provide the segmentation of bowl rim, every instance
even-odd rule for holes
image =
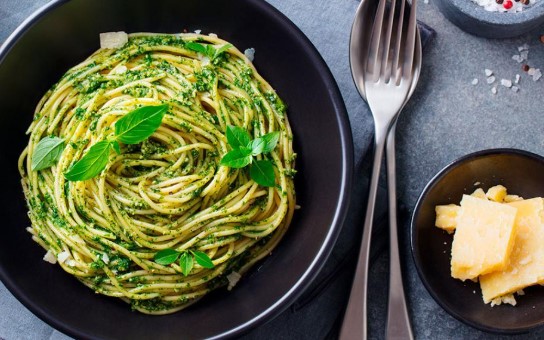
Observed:
[[[339,129],[341,156],[342,161],[339,198],[332,216],[332,222],[317,254],[295,284],[279,299],[265,310],[244,323],[222,333],[214,335],[209,339],[230,338],[246,333],[250,330],[271,320],[287,309],[309,286],[320,272],[329,256],[340,233],[348,211],[351,194],[351,186],[353,174],[354,150],[352,133],[347,110],[337,83],[327,64],[317,49],[306,35],[284,14],[268,2],[260,0],[244,0],[250,7],[258,9],[287,28],[296,39],[298,44],[302,45],[326,84],[330,99],[335,112],[334,116]],[[49,316],[44,309],[33,303],[12,281],[0,265],[0,280],[12,295],[37,317],[54,328],[66,334],[79,338],[95,338],[92,334],[84,333],[56,318]],[[52,0],[36,10],[15,29],[0,46],[0,65],[19,40],[31,29],[33,25],[55,9],[71,1],[69,0]]]
[[[544,157],[528,151],[512,148],[495,148],[493,149],[486,149],[474,152],[460,157],[449,163],[444,167],[428,182],[419,196],[412,214],[410,221],[410,248],[417,272],[420,279],[428,292],[438,304],[448,313],[458,320],[477,329],[498,334],[515,334],[524,333],[534,329],[544,324],[544,319],[539,322],[526,327],[504,328],[488,326],[474,321],[469,318],[465,317],[462,313],[458,313],[443,302],[441,296],[435,292],[434,287],[428,280],[422,269],[423,266],[420,254],[417,250],[419,230],[415,226],[415,221],[423,202],[430,190],[434,188],[439,181],[452,170],[462,163],[479,158],[504,154],[515,155],[537,160],[544,164]]]

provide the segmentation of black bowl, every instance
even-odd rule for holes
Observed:
[[[517,333],[524,332],[544,324],[544,287],[536,286],[525,289],[525,296],[520,296],[515,307],[509,305],[491,306],[483,302],[479,285],[469,280],[464,282],[450,277],[451,244],[453,236],[435,227],[435,205],[459,204],[463,194],[471,194],[478,186],[486,190],[494,185],[503,184],[509,192],[527,198],[544,196],[544,157],[524,151],[512,149],[493,149],[473,153],[459,159],[444,168],[427,185],[419,198],[412,217],[411,228],[411,249],[419,275],[425,286],[433,297],[445,310],[458,319],[481,330],[500,333]]]
[[[0,278],[9,290],[31,311],[54,327],[77,338],[143,338],[166,339],[217,337],[237,335],[275,316],[286,308],[308,286],[328,257],[345,216],[349,199],[353,157],[351,134],[346,111],[337,86],[327,66],[315,48],[297,27],[278,11],[262,0],[240,0],[234,1],[202,0],[73,0],[69,1],[54,1],[40,10],[19,27],[0,49],[0,124],[4,132],[0,134],[3,187],[0,204],[3,221],[0,242]],[[25,229],[29,224],[17,170],[17,158],[27,142],[25,131],[32,119],[36,104],[45,91],[55,83],[68,68],[83,60],[98,48],[98,33],[112,31],[177,33],[184,29],[215,33],[243,50],[253,46],[256,51],[255,66],[263,77],[269,81],[288,105],[288,114],[294,133],[298,172],[296,188],[301,209],[297,211],[289,231],[272,255],[240,281],[233,291],[218,290],[182,312],[164,316],[150,316],[131,311],[129,305],[119,300],[96,294],[56,266],[41,261],[45,251],[32,241]]]

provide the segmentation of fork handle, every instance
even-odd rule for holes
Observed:
[[[376,124],[375,133],[375,150],[372,171],[370,181],[368,199],[362,239],[355,274],[353,281],[350,295],[339,337],[342,340],[367,339],[367,293],[370,245],[375,205],[380,171],[384,150],[387,133],[390,123],[381,127]]]
[[[388,311],[386,325],[386,339],[413,339],[413,337],[403,286],[399,252],[397,217],[396,177],[395,146],[396,121],[389,132],[387,142],[386,158],[389,207],[390,245],[390,266],[389,289]]]

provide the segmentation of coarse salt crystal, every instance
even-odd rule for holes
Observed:
[[[249,48],[244,51],[244,55],[252,62],[254,60],[255,50],[254,48]]]
[[[534,75],[531,77],[533,77],[533,81],[537,81],[542,77],[542,73],[541,73],[540,69],[536,69]]]
[[[513,54],[512,59],[518,62],[519,63],[523,62],[523,58],[519,55],[514,55]]]
[[[519,83],[520,79],[521,78],[519,74],[516,74],[515,79],[514,83],[515,82],[517,85]]]
[[[505,79],[501,79],[501,85],[506,87],[509,88],[512,86],[512,81],[510,80]]]
[[[70,256],[69,252],[68,251],[64,251],[60,253],[59,253],[57,257],[57,258],[60,263],[64,263]]]
[[[102,253],[102,261],[107,264],[109,263],[110,259],[108,255],[109,254],[104,253],[103,255]]]
[[[76,262],[72,259],[71,259],[66,262],[68,266],[72,267],[76,266]]]
[[[210,64],[210,60],[207,56],[203,56],[201,60],[202,64],[202,66],[206,66]]]
[[[199,29],[198,29],[194,31],[194,33],[199,34],[203,31]]]
[[[528,55],[529,51],[527,50],[523,50],[525,51],[520,52],[520,56],[523,60],[527,60],[528,59]]]
[[[473,79],[471,83],[473,84],[471,85],[477,85],[478,83],[478,79],[476,78],[474,79]]]
[[[427,4],[429,3],[429,0],[424,0],[424,3]]]
[[[519,87],[515,86],[512,86],[512,89],[511,87],[512,91],[517,92],[519,91]]]
[[[518,50],[519,52],[524,51],[529,49],[529,47],[527,43],[523,44],[523,45],[518,47]]]
[[[494,86],[491,90],[492,94],[494,94],[494,96],[497,92],[497,88],[495,87]]]
[[[495,82],[496,78],[493,76],[491,76],[487,78],[487,83],[489,84],[493,84],[491,83]]]
[[[532,76],[535,74],[536,70],[535,68],[531,67],[530,69],[529,67],[528,73],[531,77]]]
[[[485,69],[485,75],[488,77],[490,77],[493,73],[494,72],[489,69]]]
[[[128,42],[128,37],[127,33],[123,32],[108,32],[104,33],[100,33],[99,38],[100,36],[100,47],[103,48],[119,48],[121,47]]]
[[[210,33],[209,36],[213,38],[217,38],[218,37],[217,34],[213,33]]]
[[[45,261],[52,264],[56,264],[57,263],[57,259],[52,252],[48,250],[44,256],[43,259]]]

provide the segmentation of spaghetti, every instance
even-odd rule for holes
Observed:
[[[295,206],[292,134],[285,112],[285,107],[272,88],[257,72],[245,55],[216,36],[195,34],[167,35],[141,33],[129,35],[129,41],[118,49],[100,49],[83,62],[69,70],[45,95],[39,103],[29,131],[29,142],[18,162],[32,226],[28,228],[34,240],[48,251],[44,259],[59,263],[64,270],[98,293],[123,299],[140,312],[151,314],[167,314],[183,309],[211,290],[227,284],[271,252],[285,232],[291,220]],[[111,152],[106,168],[96,177],[83,181],[68,181],[64,175],[95,143],[113,136],[116,121],[138,107],[165,104],[169,107],[160,126],[151,137],[136,145],[121,145],[121,154]],[[271,153],[257,157],[274,163],[275,187],[264,187],[252,180],[247,168],[237,169],[219,165],[221,158],[231,150],[224,132],[229,125],[243,128],[254,138],[276,131],[281,132],[277,146]],[[153,260],[156,253],[164,249],[204,252],[213,262],[213,268],[206,268],[196,263],[188,275],[184,275],[179,263],[162,265]],[[65,145],[55,165],[38,171],[32,170],[32,158],[40,141],[50,135],[62,139]],[[188,47],[189,43],[198,44],[215,53],[205,54]]]

